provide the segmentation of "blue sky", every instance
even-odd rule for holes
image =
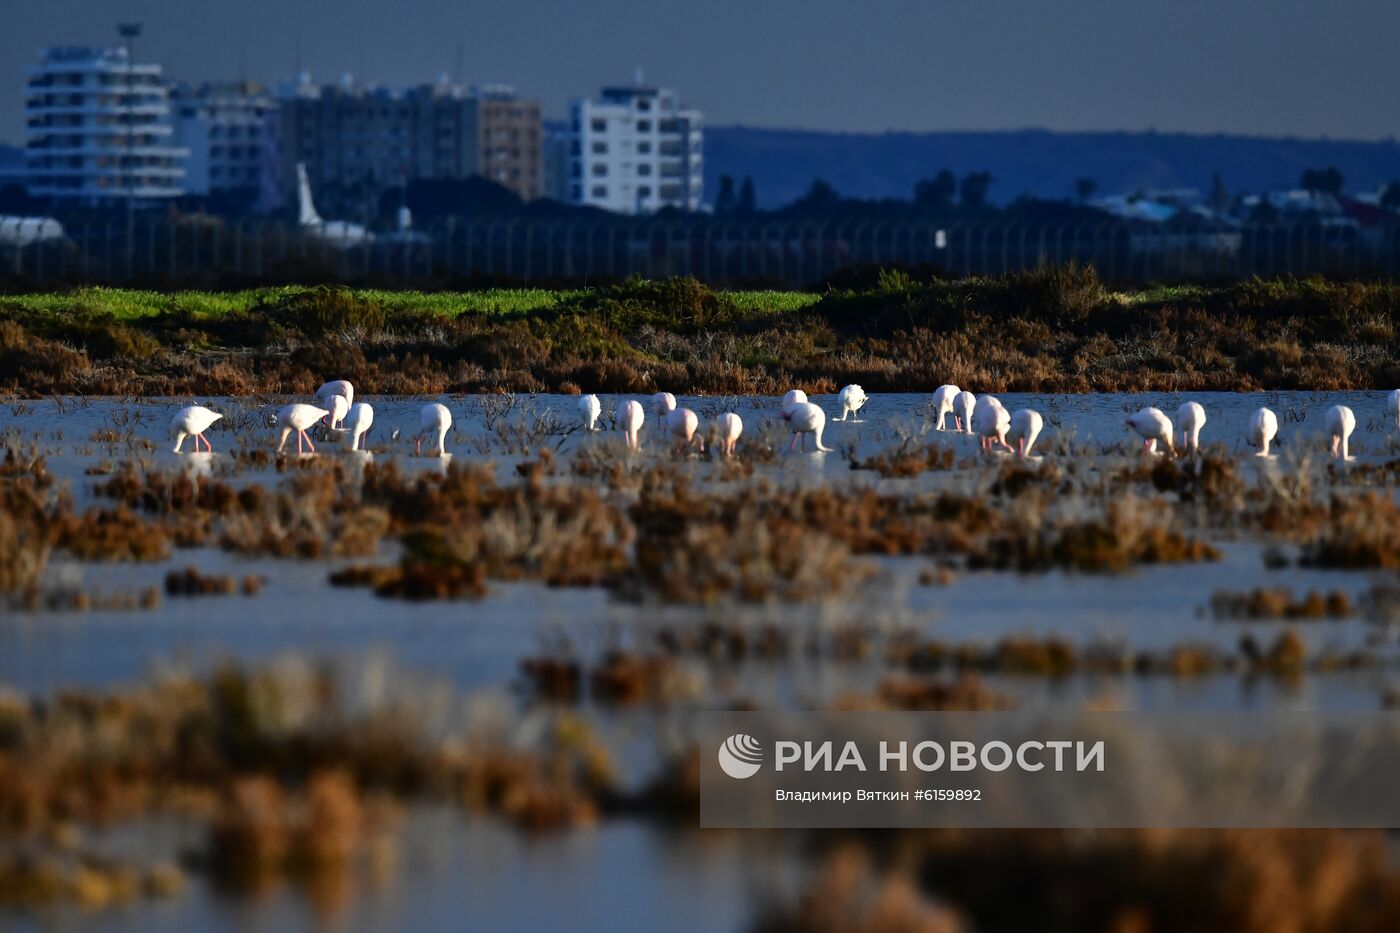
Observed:
[[[334,80],[344,72],[391,84],[427,81],[458,66],[467,82],[507,82],[544,101],[547,116],[561,114],[565,100],[609,83],[627,81],[640,64],[650,81],[676,86],[714,122],[856,131],[1042,127],[1059,130],[1108,129],[1389,138],[1400,124],[1400,60],[1392,46],[1400,31],[1400,4],[1385,0],[1151,0],[650,0],[339,0],[335,3],[306,0],[11,0],[0,38],[0,140],[19,141],[22,70],[41,45],[109,43],[118,19],[140,19],[147,25],[137,54],[160,62],[176,77],[189,79],[247,77],[271,82],[291,76],[297,56],[318,80]]]

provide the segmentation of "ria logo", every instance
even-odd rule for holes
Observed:
[[[746,779],[754,775],[762,765],[762,748],[759,742],[748,734],[733,734],[721,746],[718,753],[718,760],[723,771],[730,777],[736,779]]]

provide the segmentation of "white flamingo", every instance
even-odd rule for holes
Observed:
[[[730,412],[719,415],[715,421],[717,432],[717,441],[720,452],[724,457],[729,458],[733,456],[735,446],[743,430],[742,420],[738,414]]]
[[[790,407],[781,412],[781,417],[789,422],[793,431],[793,436],[788,449],[790,453],[801,438],[804,451],[806,434],[814,435],[816,451],[829,452],[832,448],[825,447],[822,442],[822,436],[827,418],[822,409],[814,404],[803,402]]]
[[[961,394],[961,390],[956,385],[946,384],[941,386],[933,393],[932,402],[936,420],[935,427],[938,431],[946,430],[945,424],[946,416],[954,412],[955,398]]]
[[[283,406],[277,413],[276,423],[280,431],[277,453],[282,451],[288,438],[294,431],[297,435],[299,455],[303,452],[303,443],[315,453],[315,447],[306,432],[329,413],[326,409],[303,403],[294,403]]]
[[[421,454],[422,444],[425,438],[433,439],[439,456],[446,454],[445,445],[446,436],[453,422],[452,416],[448,408],[443,404],[434,402],[426,404],[420,409],[420,427],[415,439],[415,454]]]
[[[798,389],[790,390],[783,396],[780,407],[780,412],[784,412],[795,405],[808,403],[808,397],[804,390]]]
[[[1180,432],[1183,449],[1200,451],[1200,433],[1207,421],[1206,413],[1202,405],[1194,401],[1188,401],[1180,406],[1177,413],[1177,427]]]
[[[327,427],[333,429],[339,429],[343,426],[343,422],[351,406],[349,398],[339,393],[318,398],[321,402],[327,406],[328,412],[324,420]]]
[[[582,397],[579,402],[579,411],[585,430],[591,432],[596,430],[596,423],[602,412],[602,406],[596,394],[589,394]]]
[[[644,422],[644,410],[642,404],[638,401],[629,399],[621,403],[615,411],[614,418],[617,427],[625,433],[627,449],[632,450],[638,449],[638,433]]]
[[[990,395],[984,395],[977,399],[972,419],[973,431],[978,435],[981,448],[989,452],[997,446],[1011,450],[1005,439],[1010,426],[1010,415],[998,399]]]
[[[958,432],[973,433],[972,418],[977,399],[973,393],[966,391],[959,391],[954,399],[953,406],[955,428]]]
[[[1266,407],[1259,407],[1250,418],[1247,441],[1259,449],[1255,456],[1262,457],[1268,457],[1271,444],[1278,434],[1278,419],[1274,412]]]
[[[1156,453],[1158,441],[1163,443],[1169,451],[1173,449],[1173,427],[1171,422],[1161,410],[1155,407],[1146,407],[1124,420],[1124,424],[1143,438],[1143,449],[1145,453]]]
[[[1016,449],[1019,456],[1024,459],[1030,457],[1032,448],[1043,428],[1043,417],[1036,411],[1029,409],[1021,409],[1011,415],[1010,426],[1006,436],[1008,440],[1016,442]]]
[[[846,421],[848,412],[859,423],[858,411],[868,402],[868,397],[861,386],[856,383],[843,388],[838,395],[838,403],[841,409],[840,421]]]
[[[347,380],[334,380],[325,383],[319,387],[313,397],[319,402],[327,402],[330,396],[337,395],[344,396],[347,402],[347,407],[354,402],[354,386]]]
[[[372,425],[374,418],[374,411],[370,404],[362,402],[351,406],[342,423],[342,429],[345,433],[344,441],[348,450],[363,449],[364,438]]]
[[[1344,405],[1336,405],[1329,408],[1325,416],[1325,427],[1330,443],[1331,454],[1341,460],[1349,460],[1349,439],[1355,429],[1356,419],[1352,409]]]
[[[667,414],[665,420],[666,429],[680,442],[679,446],[683,449],[688,447],[694,442],[698,443],[700,452],[704,453],[704,439],[698,434],[699,418],[693,410],[681,407],[674,410]]]
[[[173,452],[178,454],[186,437],[193,437],[198,453],[200,441],[204,443],[208,451],[212,453],[212,446],[204,436],[204,432],[217,421],[224,416],[204,406],[192,405],[179,409],[172,418],[170,426],[171,435],[175,440]]]
[[[677,406],[676,398],[672,393],[666,392],[658,392],[653,395],[651,400],[653,413],[659,418],[663,418],[671,412],[675,410]]]

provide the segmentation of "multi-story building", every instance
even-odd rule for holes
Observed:
[[[160,65],[133,63],[124,48],[83,48],[57,47],[44,50],[39,64],[26,68],[26,169],[30,195],[60,199],[91,206],[103,206],[130,199],[139,204],[149,204],[182,195],[185,152],[173,144],[168,90],[162,80]]]
[[[570,161],[569,157],[570,135],[568,124],[564,123],[551,122],[544,124],[542,150],[542,196],[562,203],[568,201]]]
[[[504,85],[468,90],[445,81],[403,90],[357,85],[347,78],[338,85],[315,85],[304,74],[295,85],[280,89],[281,121],[285,178],[294,178],[296,163],[304,163],[318,198],[352,208],[387,187],[402,185],[413,179],[487,177],[531,201],[542,192],[540,103],[520,98]]]
[[[284,191],[276,100],[255,83],[244,81],[177,86],[172,93],[176,143],[189,151],[184,186],[187,194],[212,198],[264,212],[280,207]]]
[[[605,88],[597,99],[581,99],[571,102],[568,135],[567,201],[575,204],[588,205],[626,214],[650,213],[669,206],[692,211],[701,209],[703,194],[703,124],[701,111],[680,106],[675,91],[638,85]]]
[[[467,99],[466,116],[467,136],[476,141],[466,173],[481,175],[513,191],[527,202],[540,197],[543,191],[542,138],[541,108],[539,102],[519,98],[512,87],[505,85],[488,85],[473,89]]]

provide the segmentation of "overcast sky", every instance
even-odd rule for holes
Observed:
[[[21,140],[22,69],[43,45],[113,42],[118,19],[145,21],[137,57],[157,61],[176,79],[251,77],[271,83],[291,76],[297,59],[318,80],[336,80],[343,72],[387,84],[419,83],[458,69],[468,83],[506,82],[543,101],[547,117],[562,114],[565,101],[608,83],[628,82],[639,65],[650,82],[676,87],[714,123],[862,131],[1022,128],[1215,132],[1368,138],[1392,137],[1400,120],[1399,2],[1389,0],[788,0],[219,0],[4,0],[0,36],[0,140]]]

